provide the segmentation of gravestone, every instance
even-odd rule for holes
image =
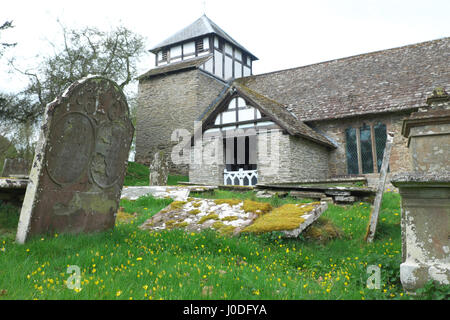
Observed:
[[[150,172],[149,177],[149,186],[162,186],[167,185],[169,169],[169,165],[164,151],[159,151],[155,153],[152,163],[151,163],[149,168]]]
[[[39,139],[21,212],[16,239],[17,243],[24,243],[30,236],[48,233],[75,233],[101,231],[113,229],[127,164],[128,155],[134,130],[130,120],[127,101],[121,89],[114,81],[98,76],[90,76],[73,83],[62,95],[47,105]]]
[[[6,158],[4,162],[3,170],[0,176],[3,177],[13,177],[24,178],[28,176],[29,172],[29,162],[24,159],[20,158],[12,159],[10,158]]]

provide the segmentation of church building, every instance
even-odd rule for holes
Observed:
[[[183,129],[190,134],[190,153],[182,151],[188,160],[183,165],[172,163],[171,172],[189,174],[189,182],[216,185],[254,185],[258,183],[281,183],[349,176],[365,176],[370,184],[378,178],[388,132],[393,132],[394,139],[389,166],[390,173],[410,171],[411,167],[406,140],[401,134],[402,120],[420,109],[429,107],[433,100],[428,99],[436,88],[445,93],[450,91],[450,38],[441,39],[257,75],[253,75],[252,68],[257,58],[204,15],[192,24],[150,50],[155,54],[155,67],[139,77],[139,103],[137,117],[136,161],[149,164],[155,152],[163,149],[169,155],[180,142],[174,130]],[[447,95],[438,99],[449,99]],[[194,126],[195,121],[201,125]]]

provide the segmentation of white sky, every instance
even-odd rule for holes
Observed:
[[[0,40],[18,42],[16,47],[9,50],[0,61],[0,91],[18,90],[26,85],[26,78],[5,73],[7,58],[15,55],[17,63],[22,66],[33,65],[36,55],[45,55],[52,51],[48,41],[61,42],[60,29],[57,18],[68,27],[96,26],[102,29],[108,29],[120,23],[146,38],[148,49],[194,21],[202,15],[206,6],[206,14],[232,37],[260,59],[254,63],[254,74],[301,66],[328,60],[450,36],[450,0],[313,0],[307,1],[269,0],[142,0],[100,1],[96,0],[58,1],[45,0],[33,1],[11,0],[2,4],[0,14],[0,24],[7,20],[13,20],[15,28],[2,33]],[[154,58],[150,53],[139,65],[139,72],[143,73],[154,66]]]

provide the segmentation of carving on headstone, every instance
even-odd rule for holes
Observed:
[[[168,160],[164,152],[165,151],[159,151],[155,153],[152,163],[151,163],[149,168],[150,172],[149,179],[149,186],[162,186],[167,185],[168,178],[169,168]]]
[[[101,231],[113,228],[126,169],[128,156],[134,129],[129,117],[128,104],[122,91],[116,83],[100,76],[89,76],[72,84],[63,95],[47,105],[45,117],[30,174],[30,178],[21,212],[16,239],[18,243],[23,243],[32,235],[54,232],[77,233],[84,232]]]

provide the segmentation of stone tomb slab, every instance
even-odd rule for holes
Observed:
[[[101,231],[113,228],[127,164],[128,155],[134,130],[130,120],[128,104],[122,90],[114,81],[98,76],[90,76],[73,83],[64,94],[46,106],[45,117],[30,174],[30,178],[21,212],[16,239],[17,243],[24,243],[30,236],[48,233],[75,233]]]
[[[160,186],[131,186],[127,187],[124,187],[121,195],[121,199],[136,200],[141,197],[150,195],[156,198],[171,198],[176,201],[186,201],[189,196],[190,191],[189,188],[172,187]]]

